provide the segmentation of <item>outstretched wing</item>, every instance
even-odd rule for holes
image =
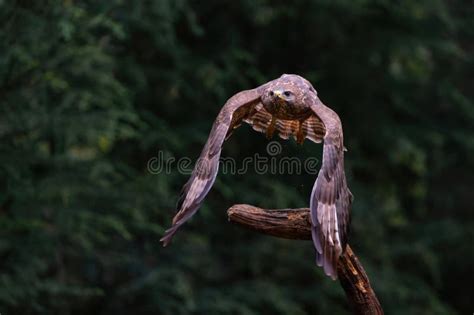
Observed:
[[[322,266],[326,274],[333,279],[337,279],[337,264],[340,256],[343,252],[347,243],[347,238],[350,216],[350,206],[352,202],[352,195],[347,186],[344,168],[344,153],[343,136],[341,123],[337,114],[320,102],[315,95],[317,102],[311,105],[312,109],[325,124],[326,132],[324,139],[322,165],[313,188],[310,203],[312,226],[312,236],[316,251],[316,262],[318,266]]]
[[[243,91],[238,93],[229,99],[221,110],[213,126],[207,141],[197,162],[190,178],[183,188],[177,206],[178,211],[173,220],[172,227],[168,229],[163,237],[160,241],[166,246],[170,241],[180,226],[186,222],[200,207],[205,197],[214,183],[218,171],[220,154],[223,142],[231,133],[233,129],[239,126],[241,121],[254,111],[254,106],[260,102],[260,96],[258,88],[251,90]]]

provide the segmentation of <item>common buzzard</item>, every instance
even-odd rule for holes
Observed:
[[[325,273],[333,279],[337,279],[337,262],[346,247],[351,205],[353,197],[347,186],[344,168],[344,151],[342,126],[338,115],[320,101],[315,90],[309,81],[300,76],[284,74],[279,78],[253,89],[240,92],[230,98],[225,104],[217,117],[200,157],[190,178],[183,188],[177,207],[178,211],[172,222],[172,227],[168,229],[161,240],[166,247],[179,227],[187,221],[199,208],[214,182],[218,172],[219,160],[223,143],[242,122],[250,124],[254,130],[264,133],[270,138],[276,131],[282,139],[287,139],[291,136],[301,145],[306,138],[317,143],[323,142],[323,152],[322,165],[313,188],[310,201],[312,228],[312,237],[316,252],[316,263],[324,269]]]

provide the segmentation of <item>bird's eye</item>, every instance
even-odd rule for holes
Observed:
[[[291,94],[291,92],[289,91],[285,91],[284,94],[285,96],[289,97]]]
[[[269,95],[272,96],[274,95],[274,92],[272,91],[270,91]]]

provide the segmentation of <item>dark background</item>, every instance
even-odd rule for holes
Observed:
[[[338,283],[330,280],[314,263],[314,251],[310,242],[281,240],[254,233],[227,222],[226,209],[234,203],[249,203],[268,208],[307,207],[315,175],[260,175],[251,169],[246,175],[220,174],[200,212],[179,232],[171,247],[162,248],[158,241],[171,221],[177,196],[188,176],[179,173],[175,165],[170,174],[150,174],[146,163],[162,151],[165,157],[197,159],[216,115],[226,99],[238,91],[253,88],[284,73],[297,73],[312,81],[321,99],[341,116],[345,133],[347,175],[355,197],[350,243],[363,264],[387,314],[472,314],[473,309],[474,218],[472,206],[474,166],[473,48],[474,12],[472,1],[385,1],[381,0],[223,1],[163,0],[151,1],[0,1],[0,6],[0,311],[2,315],[33,314],[349,314],[348,304]],[[243,125],[226,144],[222,155],[240,161],[257,152],[265,155],[266,138]],[[308,141],[301,148],[293,140],[282,143],[284,156],[320,157],[321,147]]]

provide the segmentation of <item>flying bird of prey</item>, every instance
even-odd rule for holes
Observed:
[[[225,104],[218,115],[205,145],[190,178],[183,188],[177,206],[178,211],[172,222],[172,227],[168,229],[161,240],[166,247],[176,232],[199,208],[214,182],[218,172],[219,160],[223,143],[242,122],[250,124],[254,130],[264,133],[270,138],[276,131],[282,139],[294,138],[301,145],[306,138],[317,143],[323,142],[323,152],[322,165],[312,190],[310,201],[313,243],[316,250],[316,263],[324,269],[325,273],[333,279],[337,279],[337,263],[346,246],[352,199],[352,195],[347,186],[344,168],[344,158],[343,131],[339,117],[334,111],[322,103],[310,82],[300,76],[284,74],[279,78],[253,89],[240,92],[231,97]]]

